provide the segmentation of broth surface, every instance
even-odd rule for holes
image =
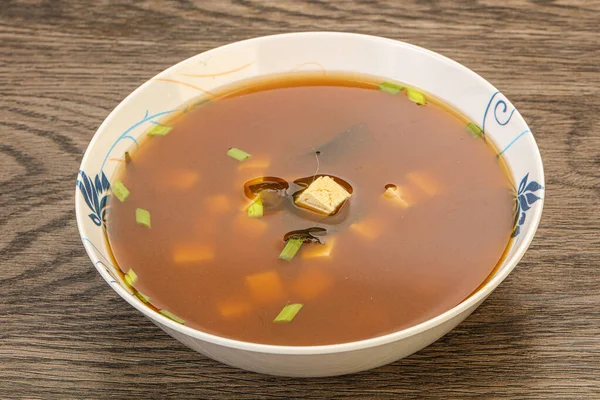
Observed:
[[[490,145],[466,132],[465,121],[428,97],[426,106],[415,105],[402,91],[395,95],[378,90],[379,80],[326,76],[281,77],[244,83],[245,87],[232,87],[170,123],[174,128],[165,136],[148,137],[116,176],[131,192],[123,203],[111,197],[106,234],[116,262],[125,273],[132,268],[138,276],[135,288],[150,298],[153,306],[167,310],[185,320],[185,325],[221,336],[252,342],[282,345],[323,345],[366,339],[410,327],[445,312],[464,300],[488,277],[505,250],[511,234],[514,202],[510,182]],[[289,204],[281,211],[266,212],[262,218],[248,218],[243,183],[257,177],[272,176],[291,181],[316,174],[337,176],[351,184],[354,193],[337,216],[325,218],[299,211]],[[307,258],[318,244],[305,243],[291,262],[278,259],[286,232],[318,225],[328,230],[323,242],[332,246],[330,256]],[[289,324],[272,322],[287,303],[303,303],[303,307]],[[398,185],[408,208],[382,196],[387,184]],[[225,154],[233,146],[252,154],[252,158],[241,163]],[[151,229],[136,223],[136,207],[151,213]],[[185,261],[188,253],[203,254],[200,261]]]

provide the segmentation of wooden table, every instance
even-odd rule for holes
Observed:
[[[0,399],[217,398],[423,398],[454,399],[535,398],[558,399],[600,398],[600,30],[600,3],[596,1],[481,1],[457,4],[452,1],[404,2],[262,1],[246,0],[193,2],[184,0],[166,2],[2,0],[0,32]],[[449,335],[419,353],[391,365],[352,376],[306,380],[261,376],[222,365],[190,350],[169,337],[121,300],[100,277],[84,253],[73,216],[76,172],[89,140],[108,113],[138,85],[172,64],[213,47],[246,38],[283,32],[311,30],[342,30],[385,36],[410,42],[444,54],[473,69],[502,90],[513,101],[533,129],[545,162],[548,195],[538,236],[516,270],[476,312]]]

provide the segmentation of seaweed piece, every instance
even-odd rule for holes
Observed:
[[[288,242],[287,241],[291,239],[302,239],[304,243],[317,243],[322,244],[321,240],[318,236],[323,236],[327,234],[327,229],[319,227],[311,227],[306,229],[298,230],[294,230],[289,232],[284,235],[284,241]]]

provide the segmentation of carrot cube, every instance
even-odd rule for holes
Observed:
[[[263,303],[268,303],[282,299],[284,296],[283,284],[277,271],[274,270],[252,275],[246,277],[246,282],[256,301]]]
[[[208,261],[214,259],[214,250],[210,247],[205,245],[189,244],[182,244],[176,246],[173,253],[173,261],[178,264],[190,263],[204,261]]]
[[[329,257],[331,255],[335,241],[335,238],[330,238],[323,244],[309,244],[304,246],[300,253],[302,258],[308,259]]]
[[[226,318],[234,317],[238,317],[247,313],[252,309],[252,305],[248,302],[240,300],[229,300],[218,303],[218,309],[221,315]]]

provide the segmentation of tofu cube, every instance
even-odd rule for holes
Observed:
[[[321,176],[314,180],[298,197],[295,201],[295,204],[303,208],[326,215],[333,215],[337,210],[351,195],[345,188],[338,184],[335,180],[328,176]]]

